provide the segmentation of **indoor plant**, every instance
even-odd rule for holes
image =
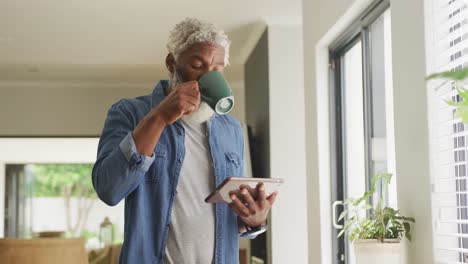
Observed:
[[[460,96],[463,101],[457,102],[450,100],[445,101],[450,105],[456,108],[455,117],[461,118],[463,123],[468,123],[468,90],[463,87],[463,81],[468,79],[468,68],[463,68],[465,69],[461,69],[454,71],[449,71],[438,73],[433,74],[427,77],[427,80],[438,79],[447,79],[454,82],[454,86],[459,96]]]
[[[356,258],[356,263],[363,264],[377,263],[381,264],[390,263],[392,264],[399,263],[401,254],[400,241],[404,237],[411,241],[411,223],[415,223],[415,219],[411,217],[407,217],[400,214],[399,210],[384,205],[384,199],[383,194],[390,182],[392,175],[387,173],[376,174],[372,179],[371,190],[364,193],[363,197],[347,199],[344,204],[347,206],[347,210],[343,211],[339,217],[339,221],[345,219],[344,229],[338,235],[338,237],[346,234],[354,246]],[[382,188],[380,194],[376,193],[377,183],[381,183]],[[376,195],[377,203],[373,207],[369,202]]]

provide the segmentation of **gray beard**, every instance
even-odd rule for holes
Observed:
[[[205,102],[201,101],[198,108],[195,109],[191,114],[187,114],[183,116],[182,117],[183,120],[189,122],[193,122],[199,124],[201,124],[207,122],[215,113],[213,109]],[[179,84],[182,83],[181,79],[176,70],[170,77],[170,82],[169,86],[171,91]]]

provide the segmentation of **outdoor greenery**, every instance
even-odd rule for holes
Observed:
[[[123,242],[124,237],[122,232],[120,232],[117,224],[113,224],[112,226],[114,234],[114,238],[112,242],[114,244],[122,244]],[[86,229],[82,229],[80,237],[83,237],[87,241],[91,239],[95,238],[99,239],[99,232],[96,232],[90,231]]]
[[[343,211],[339,217],[338,222],[348,216],[350,217],[345,220],[345,224],[343,230],[337,235],[340,237],[346,233],[351,241],[358,239],[376,239],[382,243],[387,239],[400,239],[404,236],[411,241],[411,223],[415,223],[415,218],[402,216],[399,211],[384,205],[383,190],[387,190],[389,183],[393,175],[386,173],[376,174],[372,179],[371,190],[364,193],[363,197],[355,198],[350,198],[346,200],[344,204],[347,205],[347,210]],[[377,183],[381,183],[382,189],[379,196],[378,202],[375,208],[368,202],[376,192]]]
[[[33,164],[34,182],[34,197],[62,197],[67,188],[70,192],[70,196],[75,197],[88,197],[92,198],[96,197],[91,180],[92,164]]]
[[[464,68],[466,69],[462,69],[455,71],[449,71],[440,73],[436,73],[431,75],[427,77],[427,80],[440,79],[445,79],[454,82],[454,86],[457,91],[458,95],[462,98],[462,102],[455,102],[452,100],[447,100],[446,103],[456,108],[455,117],[461,118],[463,123],[468,123],[468,90],[463,87],[463,81],[468,79],[468,68]]]
[[[34,197],[62,197],[64,201],[66,212],[66,218],[67,232],[73,236],[79,236],[82,229],[86,222],[91,208],[95,201],[96,195],[91,182],[92,164],[33,164],[34,184]],[[76,218],[72,219],[71,199],[72,197],[77,199],[77,207]]]

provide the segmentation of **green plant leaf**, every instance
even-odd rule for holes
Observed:
[[[344,210],[340,215],[338,219],[338,221],[340,221],[344,218],[345,218],[348,213],[348,210]]]
[[[403,220],[409,222],[415,223],[416,222],[415,219],[416,218],[403,216],[399,215],[401,216],[396,216],[396,219]]]
[[[391,181],[392,177],[392,174],[388,173],[381,173],[380,176],[381,174],[381,178],[384,183],[384,184],[389,185]]]
[[[405,232],[405,236],[410,242],[412,239],[412,237],[410,233],[409,232]]]
[[[371,191],[373,194],[376,190],[376,186],[378,182],[378,181],[382,180],[385,184],[389,185],[392,177],[392,174],[388,173],[378,173],[372,177],[371,186]]]
[[[345,205],[352,204],[354,203],[356,199],[352,198],[347,198],[349,199],[344,200],[343,204]]]
[[[466,69],[463,69],[455,71],[449,71],[437,73],[432,74],[427,77],[426,80],[439,79],[443,79],[460,80],[458,81],[468,78],[468,68],[464,68]]]
[[[465,124],[468,120],[468,91],[467,89],[459,88],[457,86],[457,92],[463,100],[460,102],[455,102],[451,100],[445,100],[445,102],[449,105],[457,108],[455,113],[455,117],[460,117]]]
[[[368,191],[366,192],[365,192],[363,196],[353,202],[353,206],[360,206],[358,205],[364,201],[367,201],[372,195],[375,192],[373,191]]]
[[[410,223],[406,222],[403,223],[403,225],[406,233],[407,231],[407,233],[410,232]]]
[[[337,238],[339,238],[344,234],[346,230],[344,229],[342,229],[337,236]]]
[[[463,103],[464,101],[467,105],[468,103],[467,101],[466,103],[466,99],[468,99],[468,90],[460,87],[459,88],[456,82],[456,89],[458,94],[463,98]]]
[[[385,173],[375,174],[372,179],[371,186],[371,190],[365,192],[362,197],[355,199],[347,199],[347,210],[340,215],[339,220],[345,219],[344,228],[339,235],[348,234],[347,238],[351,241],[358,239],[377,239],[380,241],[390,238],[395,238],[400,239],[405,235],[410,241],[411,237],[410,230],[409,226],[411,222],[415,222],[414,218],[410,217],[401,216],[399,210],[386,206],[382,196],[381,195],[375,208],[369,203],[369,199],[375,194],[378,184],[382,183],[382,189],[385,190],[390,182],[393,174]],[[366,217],[362,217],[362,212],[370,209],[374,209],[367,214]],[[349,212],[353,212],[352,217],[346,219],[345,215],[349,216]],[[468,98],[468,90],[467,95]]]
[[[461,106],[456,109],[455,116],[457,118],[461,118],[462,122],[464,123],[468,123],[468,106]]]

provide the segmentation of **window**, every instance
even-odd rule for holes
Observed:
[[[391,17],[388,1],[377,2],[339,39],[330,48],[330,65],[331,85],[333,89],[330,94],[332,108],[331,114],[334,121],[332,126],[334,151],[332,159],[332,194],[334,215],[339,215],[342,208],[340,201],[349,197],[360,197],[370,186],[371,179],[375,174],[385,172],[394,173],[393,115],[392,102],[393,97],[391,64]],[[345,239],[336,239],[337,229],[341,228],[339,223],[333,222],[333,263],[356,263],[352,245]],[[396,180],[394,176],[391,186],[383,192],[387,205],[396,206]]]
[[[93,164],[33,164],[5,164],[6,197],[5,233],[5,237],[16,237],[27,238],[37,236],[42,232],[63,231],[66,236],[73,237],[83,236],[87,239],[98,239],[99,225],[107,216],[115,226],[114,235],[115,240],[123,240],[123,202],[114,208],[107,206],[97,198],[91,182],[91,173]]]
[[[435,81],[428,84],[429,94],[431,95],[429,99],[431,162],[432,202],[434,242],[434,257],[436,263],[468,263],[468,179],[467,175],[468,161],[468,147],[466,143],[468,132],[466,125],[462,123],[460,119],[454,117],[454,109],[444,102],[448,99],[458,102],[462,101],[461,97],[456,94],[454,82],[446,81]],[[467,39],[468,33],[466,8],[468,0],[453,0],[448,2],[444,0],[427,0],[428,8],[426,22],[428,67],[429,73],[450,70],[457,70],[467,66],[466,56],[468,49],[468,43]]]
[[[30,238],[52,231],[59,231],[64,232],[66,236],[73,237],[80,236],[86,238],[88,247],[92,248],[101,246],[99,239],[99,228],[105,217],[109,218],[114,227],[114,243],[123,241],[124,215],[124,202],[119,203],[116,207],[109,207],[97,198],[91,183],[91,175],[92,165],[95,161],[98,142],[98,138],[0,138],[0,180],[4,180],[6,188],[0,188],[0,201],[4,201],[5,207],[0,208],[0,218],[3,222],[0,226],[0,237],[9,237]]]

